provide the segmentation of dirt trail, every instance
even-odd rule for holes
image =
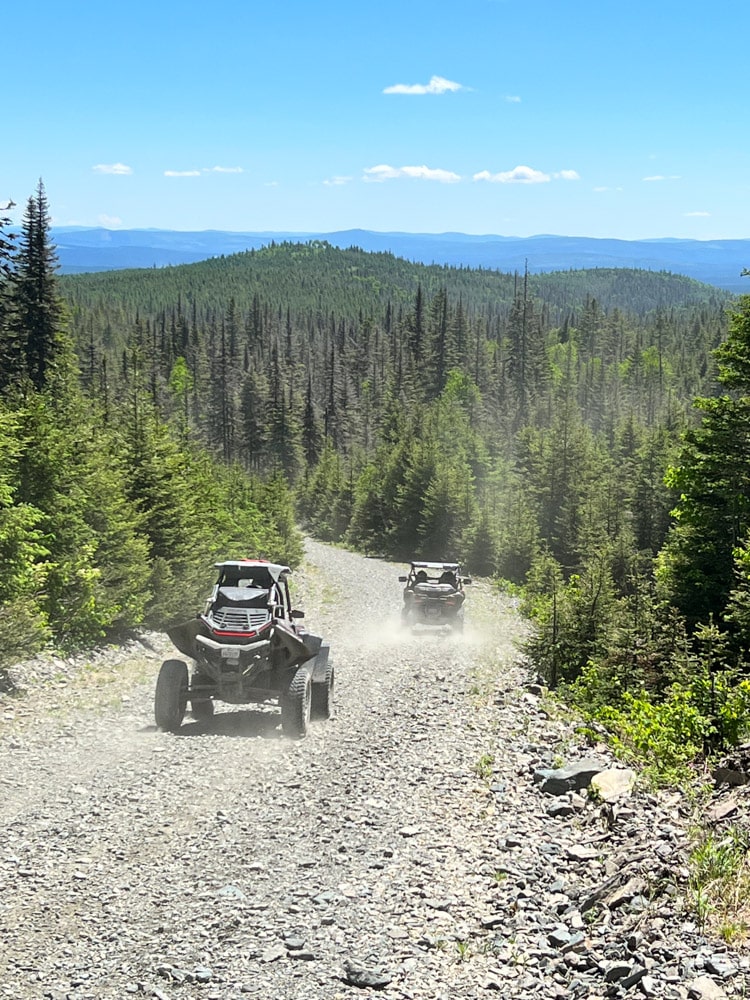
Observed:
[[[296,575],[296,603],[306,611],[308,626],[330,639],[337,677],[336,714],[298,743],[282,738],[276,710],[222,706],[212,721],[198,725],[189,715],[177,736],[158,732],[151,723],[154,681],[167,641],[120,664],[107,684],[105,666],[86,677],[0,707],[0,851],[0,996],[23,1000],[120,1000],[128,996],[213,1000],[245,997],[334,1000],[373,993],[390,998],[475,998],[500,989],[505,997],[566,997],[575,968],[547,945],[550,928],[559,924],[564,890],[555,881],[565,863],[550,861],[549,819],[530,775],[535,763],[551,759],[566,735],[525,691],[515,645],[524,628],[512,604],[481,584],[469,589],[465,636],[416,636],[399,629],[400,567],[309,541],[305,570]],[[567,825],[552,837],[578,843],[582,832]]]
[[[463,638],[412,637],[398,629],[399,567],[309,542],[307,568],[297,576],[297,598],[311,626],[330,638],[337,671],[337,712],[333,721],[314,725],[310,736],[299,744],[281,738],[276,711],[222,707],[213,722],[199,726],[188,716],[179,736],[153,729],[151,703],[161,650],[120,665],[119,674],[147,678],[129,690],[124,682],[81,689],[80,681],[48,689],[23,701],[3,704],[6,720],[0,731],[0,820],[4,834],[0,857],[0,996],[121,997],[129,994],[237,997],[242,991],[268,996],[336,996],[347,989],[340,979],[344,959],[391,963],[401,917],[413,911],[412,845],[423,837],[405,827],[419,827],[429,840],[417,867],[421,886],[428,870],[436,892],[446,858],[453,864],[466,845],[451,845],[473,808],[473,764],[487,740],[463,731],[475,664],[501,646],[510,664],[517,625],[512,610],[476,590],[470,597],[478,619]],[[286,933],[301,937],[311,956],[287,958]],[[454,699],[465,700],[464,710],[455,712]]]

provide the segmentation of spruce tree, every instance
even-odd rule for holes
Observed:
[[[674,513],[676,520],[660,557],[659,575],[664,594],[687,618],[692,627],[713,617],[721,622],[735,579],[735,554],[750,538],[750,296],[741,296],[737,310],[731,316],[729,337],[715,353],[719,368],[719,382],[726,391],[723,395],[696,399],[695,405],[703,417],[701,426],[686,433],[679,464],[669,470],[667,482],[679,495]]]
[[[24,216],[13,278],[14,288],[14,304],[13,325],[19,341],[23,346],[26,374],[35,388],[39,390],[46,388],[63,360],[71,360],[70,346],[63,330],[63,308],[56,277],[57,258],[50,240],[50,220],[44,187],[40,179],[35,195],[29,198]]]

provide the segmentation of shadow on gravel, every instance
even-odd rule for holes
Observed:
[[[229,712],[218,712],[210,719],[199,722],[193,721],[186,721],[175,735],[182,737],[198,737],[208,735],[213,735],[242,738],[282,739],[280,727],[281,718],[279,714],[253,710],[240,710]]]

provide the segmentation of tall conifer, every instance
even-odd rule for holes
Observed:
[[[14,278],[14,311],[13,324],[24,349],[26,373],[35,388],[41,390],[47,386],[59,363],[67,355],[70,360],[70,346],[63,332],[63,305],[58,291],[56,275],[57,258],[50,240],[50,219],[45,191],[41,179],[35,194],[29,198],[24,216]]]

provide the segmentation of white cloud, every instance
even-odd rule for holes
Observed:
[[[493,174],[486,170],[480,172],[473,175],[473,180],[478,181],[484,180],[493,183],[513,183],[530,184],[545,183],[551,181],[551,176],[545,173],[527,166],[519,165],[512,170]]]
[[[165,177],[197,177],[206,174],[239,174],[244,172],[243,167],[231,167],[215,166],[210,168],[176,171],[178,170],[166,170],[163,172]]]
[[[710,217],[711,213],[706,211],[694,211],[690,212],[684,213],[685,217]]]
[[[580,180],[580,175],[574,170],[563,170],[553,174],[552,176],[557,179],[568,181],[575,181]]]
[[[121,163],[116,163],[112,164],[98,164],[92,167],[92,170],[97,173],[111,175],[131,175],[133,172],[132,168]]]
[[[266,182],[265,181],[264,186],[269,187],[277,187],[279,186],[279,182],[275,180],[273,181]]]
[[[349,176],[334,176],[333,178],[323,180],[323,184],[326,186],[342,186],[348,184],[353,178]]]
[[[509,103],[521,103],[521,97],[516,95],[506,95],[505,101]]]
[[[403,94],[410,95],[441,94],[447,92],[453,92],[465,89],[461,84],[451,81],[439,76],[433,75],[428,84],[415,84],[411,85],[403,84],[398,84],[387,87],[383,90],[383,94]]]
[[[98,217],[98,222],[105,227],[117,227],[123,224],[121,218],[104,214],[100,214]]]
[[[407,178],[437,181],[441,183],[454,183],[461,180],[460,175],[446,170],[429,168],[425,166],[413,166],[393,167],[389,165],[381,164],[364,170],[364,180],[371,182],[380,182],[393,179]]]
[[[641,179],[645,182],[661,182],[669,180],[676,180],[680,179],[680,175],[650,175],[652,176],[647,176]]]

